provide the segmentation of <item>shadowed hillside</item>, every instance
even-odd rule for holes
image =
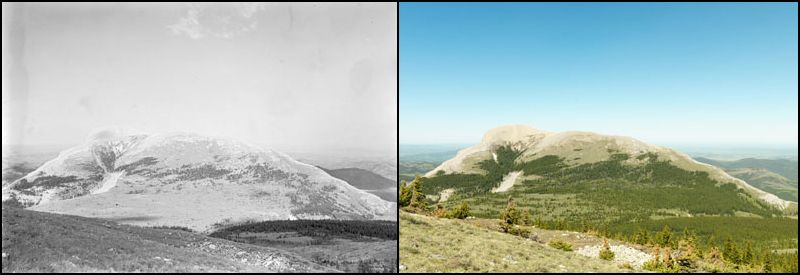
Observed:
[[[397,202],[396,193],[396,186],[395,182],[389,179],[365,169],[355,168],[327,169],[319,167],[333,177],[340,179],[359,189],[375,195],[387,201],[393,202]]]
[[[211,272],[331,272],[332,270],[312,263],[294,254],[274,249],[226,241],[180,230],[147,228],[119,224],[105,220],[31,211],[4,205],[2,211],[2,272]]]

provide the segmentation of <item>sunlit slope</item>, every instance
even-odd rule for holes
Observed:
[[[531,240],[478,227],[459,220],[438,219],[400,211],[400,258],[401,272],[623,272],[627,271],[613,263],[559,250]]]
[[[581,208],[591,208],[592,214],[607,212],[620,212],[620,208],[641,209],[646,210],[648,216],[659,210],[675,212],[683,215],[706,214],[732,214],[740,212],[764,216],[796,213],[797,205],[756,188],[739,179],[733,177],[716,167],[695,161],[686,155],[671,149],[649,144],[627,137],[609,136],[586,132],[570,132],[552,133],[520,125],[500,127],[490,130],[479,144],[460,151],[457,155],[426,174],[429,183],[425,185],[429,194],[436,196],[442,189],[456,188],[455,198],[462,194],[464,199],[480,199],[481,195],[497,201],[499,207],[503,202],[503,197],[517,193],[524,196],[554,196],[551,201],[573,201]],[[521,170],[522,176],[517,177],[513,187],[499,195],[492,195],[489,191],[498,186],[505,176]],[[624,203],[630,198],[641,198],[629,204]],[[602,195],[581,200],[591,194]],[[544,201],[526,200],[531,203]]]

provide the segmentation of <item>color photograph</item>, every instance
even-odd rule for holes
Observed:
[[[400,3],[399,92],[400,272],[774,272],[797,272],[797,248],[798,28],[797,3]]]

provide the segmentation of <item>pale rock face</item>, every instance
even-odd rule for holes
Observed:
[[[721,169],[707,164],[697,162],[686,154],[667,148],[646,143],[629,137],[605,135],[589,132],[572,131],[560,132],[549,132],[532,128],[525,125],[510,125],[495,128],[490,130],[485,134],[480,143],[459,151],[455,157],[444,162],[435,169],[427,173],[425,177],[434,177],[439,170],[448,173],[482,173],[475,165],[483,160],[496,158],[493,151],[500,146],[507,146],[524,151],[517,161],[530,161],[548,155],[555,155],[561,157],[569,164],[591,163],[606,160],[614,153],[626,153],[631,157],[627,162],[633,164],[637,162],[636,157],[648,153],[654,153],[658,155],[659,159],[671,161],[674,166],[690,171],[706,171],[711,178],[721,182],[727,182],[734,183],[746,192],[764,201],[781,209],[796,209],[798,204],[786,201],[752,186],[729,175]]]
[[[166,134],[150,134],[118,129],[94,132],[86,142],[65,151],[21,179],[3,187],[3,200],[14,199],[34,210],[114,219],[127,223],[151,225],[178,225],[206,231],[218,223],[233,222],[245,220],[305,219],[396,219],[396,204],[385,201],[374,195],[357,189],[313,166],[299,162],[282,153],[266,150],[235,140],[207,137],[184,133]]]
[[[537,136],[549,134],[549,132],[535,129],[525,125],[511,125],[507,126],[499,127],[490,130],[485,133],[481,141],[481,144],[490,144],[509,143],[524,142]]]

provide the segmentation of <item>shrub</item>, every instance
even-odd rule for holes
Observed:
[[[605,260],[613,260],[615,256],[614,252],[613,252],[609,250],[601,250],[599,253],[599,258]]]
[[[467,203],[466,202],[462,202],[459,206],[451,210],[451,212],[447,215],[451,218],[460,219],[464,219],[470,216],[470,209]]]
[[[531,233],[530,229],[514,225],[515,226],[510,226],[509,230],[508,228],[508,233],[519,236],[525,238],[529,238],[531,234]]]
[[[520,224],[521,218],[521,214],[516,208],[513,198],[509,197],[507,202],[507,206],[501,214],[500,218],[501,222],[501,226],[505,232],[509,232],[512,225]]]
[[[642,268],[645,270],[657,272],[661,269],[662,269],[662,265],[661,262],[654,258],[646,262],[642,265]]]
[[[614,252],[611,251],[607,239],[603,239],[603,246],[599,253],[599,258],[605,260],[612,260],[615,256]]]
[[[432,216],[436,217],[437,218],[444,218],[448,217],[448,214],[446,210],[441,204],[438,204],[436,205],[437,209],[432,212]]]
[[[565,251],[573,251],[572,245],[561,240],[551,240],[548,245],[554,248],[559,249]]]
[[[524,209],[521,215],[521,223],[524,225],[533,225],[533,221],[532,216],[529,209]]]
[[[664,255],[665,256],[661,257],[661,247],[655,247],[652,255],[653,257],[652,259],[644,263],[642,267],[643,269],[656,272],[667,273],[676,273],[682,270],[681,269],[680,266],[673,264],[671,254],[671,247],[664,247]]]

